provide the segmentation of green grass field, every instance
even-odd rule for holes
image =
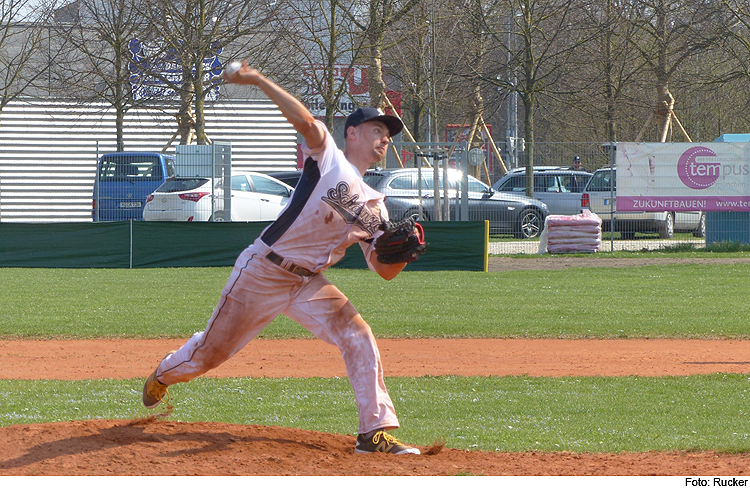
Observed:
[[[687,338],[748,338],[747,309],[749,264],[575,268],[559,271],[523,271],[496,273],[450,272],[406,272],[389,283],[366,271],[332,269],[327,276],[351,298],[379,337]],[[686,377],[640,378],[423,377],[386,379],[402,423],[398,436],[417,444],[429,444],[440,437],[449,447],[506,451],[528,450],[598,452],[665,450],[715,450],[740,453],[750,450],[750,419],[746,408],[749,384],[747,375],[721,374]],[[229,268],[92,270],[0,269],[0,339],[186,337],[205,325],[229,273]],[[201,379],[171,388],[175,409],[170,419],[287,426],[328,432],[353,433],[357,422],[354,401],[347,379]],[[0,380],[0,425],[52,422],[94,418],[133,418],[147,414],[140,404],[141,380],[50,381]],[[262,334],[267,338],[310,337],[282,316]]]
[[[405,272],[388,283],[369,271],[333,269],[327,275],[354,303],[379,337],[584,337],[607,338],[638,337],[746,337],[750,332],[745,311],[750,264],[695,264],[622,268],[572,268],[564,270],[495,272]],[[231,269],[227,268],[178,268],[126,270],[0,269],[0,338],[27,338],[186,337],[205,326]],[[264,330],[263,337],[309,337],[304,329],[282,316]]]

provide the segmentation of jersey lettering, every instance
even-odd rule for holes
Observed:
[[[328,190],[327,195],[321,198],[325,202],[331,206],[347,223],[354,225],[362,229],[371,235],[377,230],[380,223],[380,216],[372,214],[363,204],[359,202],[359,194],[350,195],[350,186],[343,181],[338,183],[336,187]]]

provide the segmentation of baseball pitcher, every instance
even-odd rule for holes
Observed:
[[[421,454],[418,449],[401,443],[387,432],[400,426],[384,382],[380,356],[372,330],[344,294],[327,280],[323,273],[343,257],[347,248],[356,243],[361,247],[369,268],[389,281],[425,251],[424,230],[411,220],[395,223],[389,221],[383,195],[363,182],[366,169],[385,158],[390,139],[404,128],[400,119],[371,108],[360,108],[346,119],[345,150],[338,149],[328,130],[294,97],[244,62],[229,67],[223,76],[227,83],[257,86],[276,104],[283,115],[303,137],[304,170],[293,195],[284,210],[238,258],[220,299],[204,330],[195,334],[182,348],[167,355],[148,378],[143,389],[143,404],[150,409],[157,406],[167,394],[167,386],[188,381],[216,367],[239,351],[280,313],[299,323],[316,336],[340,349],[357,403],[359,423],[355,453],[386,452],[396,454]]]

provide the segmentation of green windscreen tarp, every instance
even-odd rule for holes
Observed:
[[[484,267],[484,222],[422,222],[428,246],[424,254],[416,261],[407,265],[406,270],[414,271],[465,270],[482,271]],[[356,245],[349,248],[345,256],[336,266],[344,268],[367,268],[360,246]]]
[[[121,222],[32,224],[20,223],[0,223],[0,267],[98,268],[130,268],[130,226],[128,221]]]
[[[17,223],[0,223],[0,267],[97,268],[192,267],[232,266],[243,249],[255,240],[269,222],[240,223],[123,221],[119,222],[31,224]],[[465,270],[482,271],[484,267],[484,222],[424,222],[424,226],[428,247],[426,253],[417,261],[408,265],[406,270]],[[354,244],[336,267],[349,268],[367,268],[360,246]]]
[[[235,222],[148,222],[134,221],[133,256],[133,268],[149,267],[222,266],[233,265],[239,254],[261,234],[269,222],[253,222],[249,223]]]

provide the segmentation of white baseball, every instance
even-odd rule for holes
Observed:
[[[226,66],[225,73],[228,76],[230,76],[241,69],[242,65],[239,61],[234,61],[230,63]]]

